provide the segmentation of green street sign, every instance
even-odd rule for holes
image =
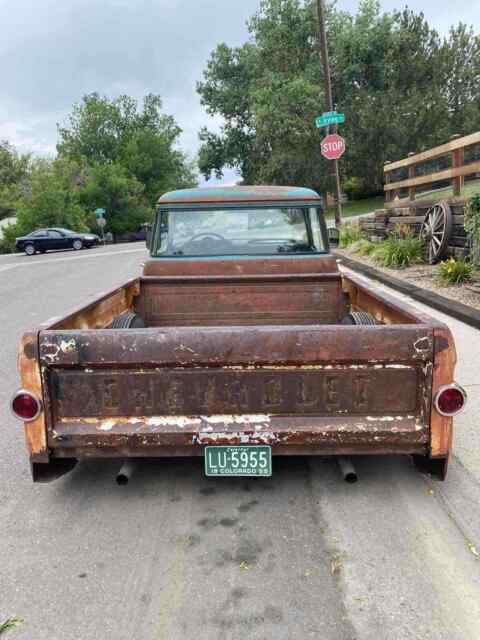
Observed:
[[[326,112],[320,116],[315,119],[315,124],[317,128],[320,128],[336,124],[341,124],[345,122],[345,115],[340,113],[334,112]]]

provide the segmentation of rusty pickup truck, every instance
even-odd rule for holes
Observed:
[[[149,244],[150,254],[141,275],[62,318],[49,321],[23,337],[18,354],[22,388],[12,396],[12,411],[23,421],[34,481],[48,481],[64,474],[83,458],[167,458],[173,456],[204,456],[207,475],[271,475],[271,455],[341,456],[399,454],[411,455],[418,467],[444,479],[452,446],[452,419],[465,405],[465,392],[454,382],[455,346],[448,327],[396,300],[376,293],[354,276],[341,272],[329,249],[329,239],[319,195],[309,189],[286,187],[238,187],[184,190],[167,193],[160,198]]]

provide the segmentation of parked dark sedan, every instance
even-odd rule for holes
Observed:
[[[46,229],[40,229],[22,237],[16,238],[16,247],[18,251],[23,251],[28,255],[33,255],[37,252],[44,253],[49,250],[70,249],[79,250],[100,244],[100,239],[98,235],[87,233],[79,233],[61,228],[50,228]]]

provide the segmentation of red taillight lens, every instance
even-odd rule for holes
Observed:
[[[441,415],[452,416],[457,414],[464,408],[466,401],[466,394],[464,390],[457,385],[450,385],[440,389],[437,393],[435,400],[435,404],[436,408]]]
[[[13,414],[22,421],[32,421],[38,416],[41,410],[41,403],[35,396],[28,392],[24,391],[20,391],[15,394],[11,405]]]

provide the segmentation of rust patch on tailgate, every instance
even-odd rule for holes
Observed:
[[[40,356],[43,365],[52,366],[116,367],[139,366],[184,366],[267,365],[299,365],[370,363],[407,363],[433,361],[433,333],[431,329],[413,325],[386,325],[359,327],[310,325],[301,327],[286,326],[228,327],[169,327],[153,329],[94,331],[42,331],[40,335]],[[76,350],[66,352],[61,346],[70,343],[75,340]],[[428,348],[414,348],[419,344]]]
[[[416,413],[418,408],[419,369],[413,365],[376,365],[324,366],[319,365],[310,367],[290,367],[195,369],[117,370],[99,371],[55,370],[51,372],[50,381],[56,419],[71,416],[82,417],[192,415],[265,413],[269,414],[324,415],[367,415]]]
[[[383,416],[361,420],[351,417],[339,417],[333,418],[254,415],[215,415],[183,418],[167,416],[130,418],[122,417],[107,419],[79,418],[66,418],[61,420],[49,437],[49,443],[57,455],[72,455],[73,451],[85,456],[119,456],[127,454],[132,456],[175,455],[177,451],[189,455],[195,455],[204,445],[213,444],[229,445],[238,444],[270,444],[275,452],[283,447],[288,448],[290,454],[330,454],[347,453],[404,453],[425,452],[429,437],[427,426],[413,416]]]

